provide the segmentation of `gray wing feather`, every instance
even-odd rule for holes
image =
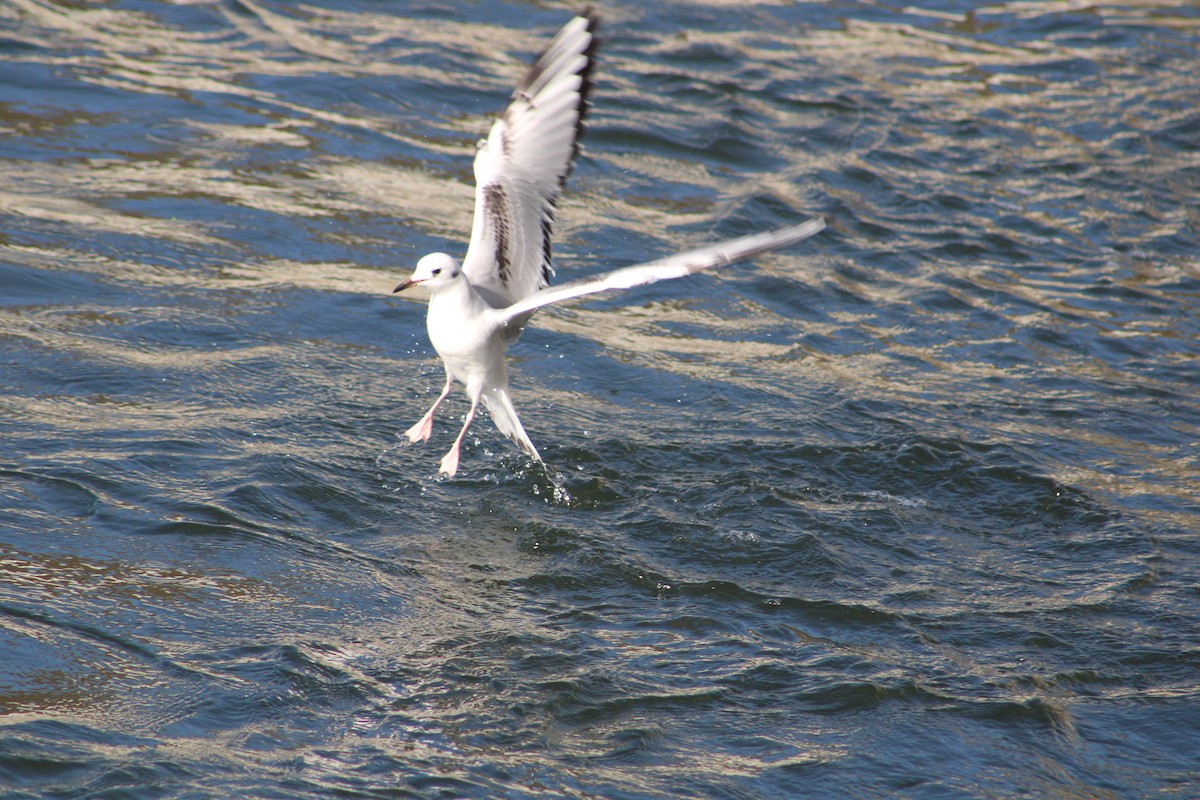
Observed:
[[[795,244],[816,234],[826,227],[825,218],[817,217],[800,224],[711,245],[643,264],[620,269],[591,278],[541,290],[500,310],[501,319],[507,324],[522,325],[536,309],[564,300],[601,292],[631,288],[667,279],[682,277],[702,270],[725,265],[750,258],[758,254]]]

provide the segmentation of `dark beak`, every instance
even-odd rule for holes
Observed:
[[[415,281],[408,279],[399,284],[393,291],[393,293],[397,293],[402,291],[412,286],[419,284],[422,281]]]

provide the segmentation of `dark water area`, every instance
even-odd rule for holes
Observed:
[[[471,432],[457,479],[434,477],[467,403],[457,391],[425,447],[401,445],[441,385],[420,302],[388,293],[426,251],[462,252],[471,223],[473,149],[528,61],[574,10],[558,3],[198,2],[6,0],[0,7],[0,795],[4,798],[289,798],[508,797],[1192,798],[1200,796],[1200,35],[1200,8],[1164,2],[601,4],[603,40],[586,145],[560,209],[556,253],[562,281],[823,213],[831,228],[801,246],[717,272],[543,310],[511,354],[516,406],[548,466],[535,466],[481,417]]]

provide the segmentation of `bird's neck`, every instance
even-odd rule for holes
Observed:
[[[441,287],[432,294],[430,301],[431,307],[454,308],[469,312],[477,306],[486,305],[464,273],[449,284]]]

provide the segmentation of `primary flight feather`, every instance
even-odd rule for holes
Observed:
[[[396,293],[418,284],[431,291],[427,320],[428,335],[446,370],[446,383],[431,408],[404,434],[413,443],[430,438],[434,414],[457,380],[464,385],[472,405],[450,451],[441,460],[439,472],[452,477],[457,472],[462,441],[482,402],[488,409],[498,429],[536,460],[542,459],[521,424],[509,394],[505,354],[533,313],[545,305],[597,292],[626,289],[727,264],[807,239],[825,227],[823,218],[765,233],[755,234],[551,288],[551,237],[557,201],[576,158],[590,84],[597,17],[589,8],[566,24],[518,84],[507,109],[479,144],[475,160],[476,200],[470,243],[462,263],[442,252],[422,257],[411,277],[395,288]]]

